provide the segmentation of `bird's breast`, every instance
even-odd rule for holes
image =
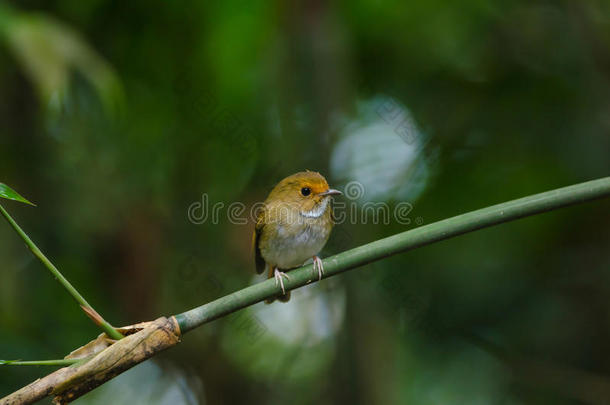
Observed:
[[[272,226],[266,226],[263,246],[261,246],[261,253],[266,262],[276,266],[281,269],[286,269],[296,267],[302,265],[305,261],[318,253],[322,249],[329,237],[332,226],[325,218],[302,218],[304,219],[295,223],[269,224]]]

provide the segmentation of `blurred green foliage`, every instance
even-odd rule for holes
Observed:
[[[257,281],[249,248],[252,226],[229,222],[226,207],[237,200],[249,207],[261,200],[278,180],[303,168],[322,171],[336,189],[356,180],[365,186],[362,198],[352,200],[360,213],[365,201],[411,204],[410,223],[345,222],[336,228],[323,256],[439,219],[517,197],[607,175],[610,171],[610,6],[604,1],[498,1],[484,0],[413,2],[359,0],[351,2],[193,2],[43,1],[0,2],[0,179],[37,203],[36,209],[5,202],[6,208],[104,318],[121,325],[177,313]],[[482,231],[401,255],[297,292],[290,304],[255,307],[202,327],[153,364],[138,367],[82,399],[80,403],[175,403],[262,403],[460,404],[465,403],[539,404],[604,403],[610,382],[610,263],[609,202],[599,201]],[[57,359],[97,335],[97,329],[31,255],[7,225],[0,228],[0,359]],[[46,373],[46,368],[0,368],[0,396]],[[192,224],[186,212],[206,194],[211,204],[225,203],[218,221]]]

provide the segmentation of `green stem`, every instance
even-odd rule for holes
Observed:
[[[0,360],[0,365],[29,366],[69,366],[80,362],[84,359],[59,359],[57,360],[48,360],[30,361],[26,361],[14,360],[16,361],[8,360]]]
[[[325,278],[389,256],[480,229],[544,212],[610,195],[610,176],[522,198],[463,214],[382,239],[341,253],[324,260]],[[281,290],[271,278],[175,316],[182,332],[185,333],[201,325],[263,300],[277,295]],[[316,281],[318,275],[314,276],[311,264],[290,272],[290,280],[285,281],[286,290],[291,290]]]
[[[0,212],[23,240],[31,251],[55,277],[73,297],[89,317],[105,331],[108,336],[114,339],[121,339],[123,336],[117,331],[106,321],[101,317],[85,299],[47,258],[1,205],[0,206]]]

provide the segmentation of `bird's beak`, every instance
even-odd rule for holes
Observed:
[[[330,189],[326,191],[321,193],[318,193],[319,196],[339,195],[342,195],[342,192],[338,190],[334,189]]]

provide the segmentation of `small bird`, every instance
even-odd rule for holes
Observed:
[[[266,200],[263,207],[258,213],[253,238],[253,246],[256,270],[260,275],[268,266],[268,278],[275,277],[276,285],[280,285],[283,294],[277,297],[281,302],[287,302],[290,298],[290,292],[286,293],[283,278],[291,278],[283,271],[301,266],[308,258],[313,258],[313,267],[321,280],[324,271],[322,261],[317,255],[327,242],[334,224],[331,202],[332,196],[343,194],[339,191],[330,188],[325,178],[317,172],[305,171],[291,175],[280,181],[272,190]],[[272,303],[276,298],[266,300],[266,303]]]

